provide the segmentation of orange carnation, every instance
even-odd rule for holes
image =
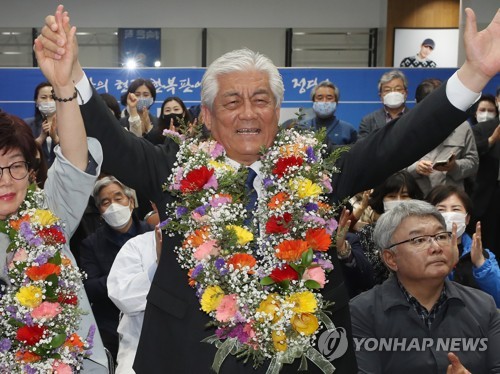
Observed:
[[[30,218],[31,217],[27,214],[22,217],[16,220],[10,220],[10,222],[9,222],[11,226],[14,230],[19,231],[21,223],[30,221],[29,220]]]
[[[193,268],[188,271],[188,279],[189,277],[188,282],[189,286],[193,287],[193,289],[196,285],[196,280],[191,277],[192,273],[194,269],[195,268]]]
[[[331,245],[331,237],[324,228],[309,228],[306,233],[306,241],[309,247],[310,247],[314,250],[321,251],[327,251]]]
[[[317,204],[319,209],[326,211],[330,211],[331,210],[331,206],[329,204],[322,202],[318,202]]]
[[[287,157],[294,156],[301,156],[306,150],[306,146],[302,146],[298,144],[288,144],[288,145],[280,147],[280,152],[283,156]]]
[[[227,262],[228,265],[232,265],[236,269],[240,269],[247,266],[251,269],[252,268],[256,265],[256,260],[252,255],[244,253],[239,253],[232,255]]]
[[[84,344],[81,339],[79,335],[75,333],[74,333],[65,341],[64,346],[72,347],[76,347],[82,349],[84,348]]]
[[[307,251],[308,247],[308,242],[301,240],[285,240],[279,244],[276,248],[276,257],[282,260],[289,261],[294,261],[299,260],[303,252]]]
[[[38,355],[29,351],[21,352],[22,351],[17,351],[15,357],[16,355],[16,360],[25,362],[26,363],[35,362],[40,360],[41,358],[42,357]]]
[[[268,204],[269,209],[273,210],[274,209],[278,209],[285,201],[289,200],[289,196],[287,193],[283,192],[279,192],[279,193],[273,196],[270,200]]]
[[[209,230],[207,226],[205,226],[201,228],[196,230],[191,234],[188,236],[184,242],[184,247],[191,246],[195,248],[206,242],[209,236]]]
[[[61,271],[60,267],[57,265],[50,263],[46,263],[40,266],[33,266],[27,269],[26,273],[29,278],[34,281],[41,280],[45,280],[49,275],[54,274],[59,275]]]

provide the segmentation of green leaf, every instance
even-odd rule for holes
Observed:
[[[57,300],[57,296],[56,292],[58,285],[58,278],[56,274],[51,274],[45,279],[46,285],[46,291],[45,295],[47,301],[55,301]],[[51,285],[48,285],[48,282],[51,282]]]
[[[321,287],[321,285],[317,282],[313,280],[307,280],[304,284],[307,288],[312,289],[320,289]]]
[[[312,249],[308,249],[307,251],[302,254],[302,260],[301,264],[306,267],[307,267],[312,263],[313,257],[313,253]]]
[[[48,262],[56,265],[60,265],[62,263],[61,259],[60,252],[56,252],[54,256],[48,260]]]
[[[275,282],[271,277],[267,276],[265,277],[260,280],[260,284],[264,286],[270,285],[275,283]]]
[[[290,282],[289,280],[285,280],[279,283],[279,285],[284,289],[288,289],[289,287]]]
[[[50,343],[50,347],[54,349],[59,347],[65,342],[66,338],[66,334],[58,334],[52,339]]]

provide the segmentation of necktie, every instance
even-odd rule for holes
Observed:
[[[244,223],[244,224],[248,226],[252,223],[254,214],[254,210],[256,209],[257,197],[257,193],[253,185],[253,183],[257,174],[252,168],[248,168],[248,173],[247,178],[245,184],[245,193],[248,198],[248,202],[246,206],[247,214],[247,218]]]

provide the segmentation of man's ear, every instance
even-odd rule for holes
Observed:
[[[212,117],[210,109],[204,105],[203,104],[201,108],[203,117],[204,124],[208,130],[211,130],[212,122]]]
[[[387,249],[384,249],[381,254],[383,262],[384,262],[389,269],[395,272],[399,269],[398,268],[396,258],[396,253],[391,250]]]

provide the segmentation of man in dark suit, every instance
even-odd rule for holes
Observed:
[[[491,120],[479,123],[472,128],[476,143],[479,156],[479,165],[472,197],[474,205],[473,212],[473,223],[481,221],[482,240],[484,247],[490,248],[498,258],[500,255],[500,148],[500,131],[499,118],[497,117]]]
[[[383,105],[383,107],[373,112],[368,114],[361,120],[358,132],[358,140],[364,138],[372,132],[385,126],[386,124],[408,112],[408,109],[405,104],[408,93],[408,83],[405,75],[400,70],[393,70],[383,74],[380,79],[378,85],[378,93]]]
[[[479,93],[486,84],[500,69],[500,12],[485,32],[477,33],[474,13],[468,9],[467,25],[464,37],[467,51],[467,60],[457,73],[433,94],[433,100],[425,100],[419,108],[369,136],[364,142],[354,144],[349,152],[344,152],[336,165],[343,171],[333,176],[332,186],[337,199],[341,199],[379,183],[389,175],[414,161],[439,144],[466,118],[465,110],[479,97]],[[266,57],[248,50],[238,50],[224,55],[209,66],[202,81],[202,104],[205,123],[213,135],[225,148],[228,157],[243,165],[251,165],[258,160],[261,146],[271,144],[278,129],[280,105],[283,98],[283,84],[277,68]],[[173,249],[182,238],[164,236],[162,253],[148,298],[143,327],[134,367],[137,373],[182,373],[209,372],[216,350],[215,346],[199,342],[214,332],[207,325],[209,317],[201,311],[198,298],[188,285],[186,273],[179,267]],[[69,21],[62,16],[63,8],[59,6],[55,17],[48,16],[36,48],[45,48],[44,55],[66,61],[80,93],[83,104],[81,108],[88,134],[101,140],[104,153],[103,169],[111,172],[125,183],[148,196],[158,207],[161,220],[166,220],[165,205],[173,201],[173,197],[161,187],[170,174],[176,159],[177,145],[172,143],[156,146],[123,131],[97,93],[93,91],[78,62],[73,38],[68,41]],[[325,299],[334,301],[331,318],[335,326],[344,328],[350,338],[351,332],[348,298],[341,271],[332,271],[322,294]],[[222,373],[265,373],[268,361],[257,370],[229,355],[221,367]],[[339,373],[357,373],[353,342],[349,340],[348,352],[332,362]],[[298,365],[285,365],[282,372],[296,372]],[[334,268],[339,269],[336,252],[332,256]],[[309,372],[320,370],[310,363]],[[64,23],[54,21],[62,18]]]

